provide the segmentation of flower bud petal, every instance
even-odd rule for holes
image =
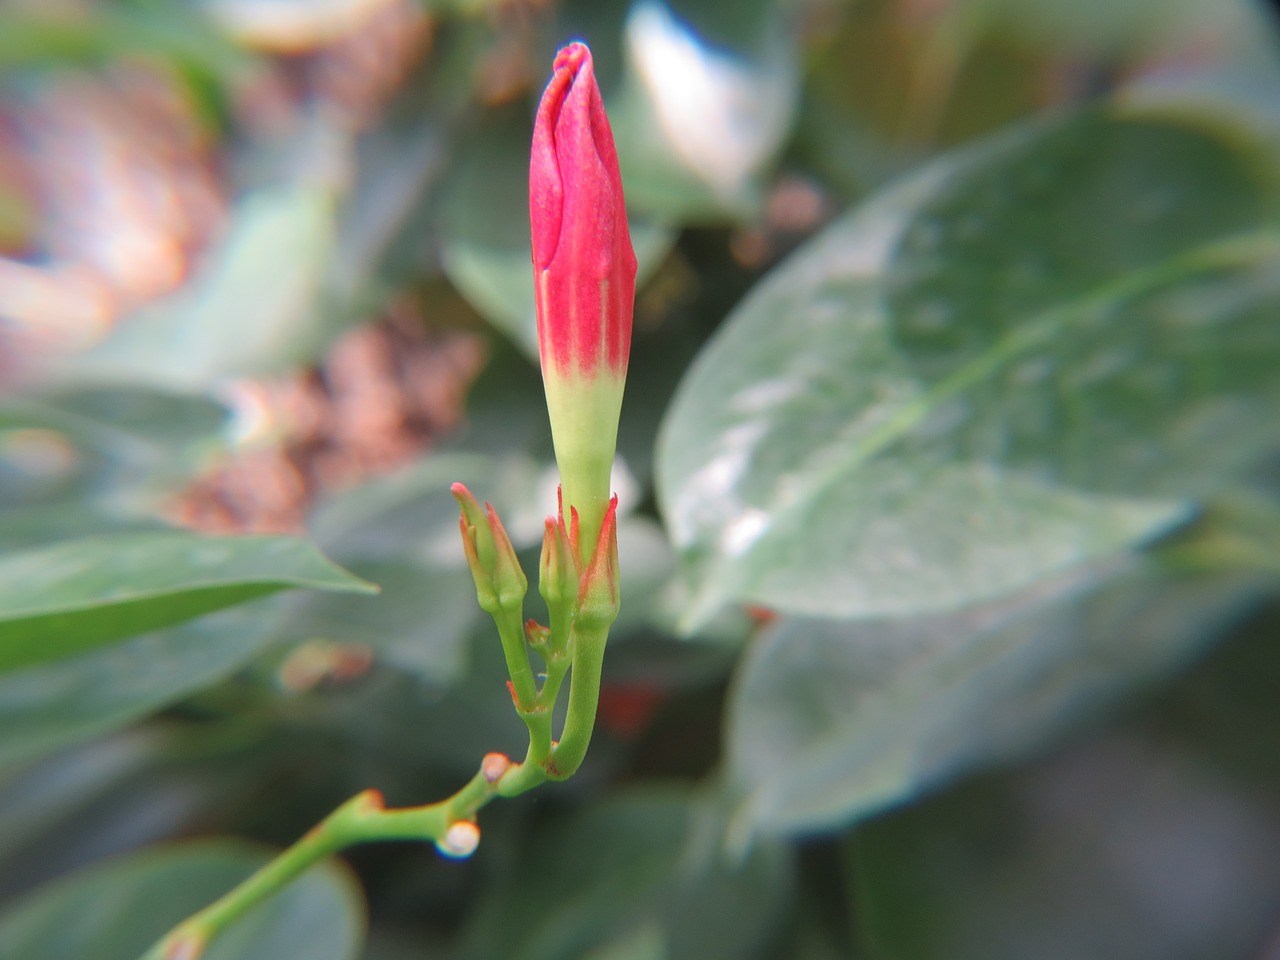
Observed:
[[[616,443],[617,424],[629,355],[637,263],[630,239],[617,155],[587,46],[574,42],[556,57],[554,73],[538,109],[531,152],[530,210],[540,354],[554,442],[566,503],[580,514],[588,542],[594,543],[610,494],[609,479]]]

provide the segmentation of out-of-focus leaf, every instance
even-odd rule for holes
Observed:
[[[170,526],[156,520],[115,515],[82,503],[59,503],[57,504],[0,510],[0,557],[13,551],[50,545],[61,541],[125,533],[160,532],[171,530]]]
[[[776,3],[750,0],[729,7],[704,0],[645,0],[630,7],[624,30],[626,69],[620,90],[608,103],[629,203],[636,209],[679,223],[742,217],[759,204],[762,175],[780,149],[792,123],[798,98],[799,76],[792,28]]]
[[[63,960],[78,956],[98,960],[136,960],[170,927],[223,894],[266,861],[262,852],[241,844],[210,842],[149,851],[94,867],[40,889],[0,914],[0,955],[27,960]],[[312,870],[228,930],[203,956],[208,960],[277,960],[284,957],[305,957],[309,960],[354,960],[359,954],[364,924],[362,898],[357,884],[346,869],[331,861]]]
[[[53,835],[61,842],[68,835],[58,830],[58,824],[85,818],[86,807],[105,808],[104,797],[122,782],[140,783],[140,773],[151,758],[157,739],[150,732],[136,732],[69,749],[36,763],[0,767],[0,859],[8,868],[0,879],[0,896],[9,897],[15,888],[22,888],[32,872],[23,861],[32,844]],[[57,875],[58,867],[54,858],[37,854],[40,872],[52,866],[53,873],[42,873],[47,879]],[[87,852],[80,846],[74,854],[76,864],[84,861]]]
[[[305,52],[339,41],[357,31],[386,0],[198,0],[198,6],[216,23],[239,41],[249,46],[285,53]],[[437,13],[477,14],[496,5],[499,0],[423,0],[421,5]]]
[[[434,566],[406,561],[376,560],[372,561],[346,560],[348,566],[381,587],[377,596],[363,597],[320,594],[303,597],[294,607],[289,630],[323,640],[368,645],[377,658],[435,684],[447,684],[464,672],[466,645],[480,620],[471,573],[464,568]]]
[[[59,374],[68,380],[151,384],[178,390],[199,390],[228,377],[277,371],[307,359],[322,345],[326,332],[322,297],[326,264],[334,246],[334,205],[329,188],[291,184],[261,189],[240,199],[227,234],[192,284],[174,296],[121,322],[103,343],[61,365]]]
[[[871,954],[908,960],[1009,960],[1031,956],[1053,960],[1089,956],[1160,960],[1265,956],[1280,912],[1280,813],[1275,802],[1280,713],[1265,686],[1276,670],[1275,617],[1250,624],[1251,636],[1236,636],[1204,665],[1129,722],[1017,773],[986,777],[859,826],[850,847],[857,915]],[[1168,716],[1184,718],[1189,729],[1180,734],[1166,725]],[[1236,713],[1244,679],[1248,707]]]
[[[531,120],[524,110],[495,111],[474,133],[457,147],[444,192],[442,262],[447,275],[475,308],[533,358],[538,355],[528,206],[529,146],[532,134]],[[632,218],[632,239],[639,265],[638,282],[642,284],[667,254],[675,240],[675,230],[651,218]]]
[[[465,669],[467,643],[478,625],[485,623],[477,606],[472,576],[466,565],[458,530],[459,507],[449,491],[453,481],[466,483],[481,500],[493,501],[519,550],[540,544],[543,516],[554,499],[554,487],[547,492],[547,503],[537,497],[541,479],[540,467],[529,458],[457,452],[431,456],[406,469],[329,498],[312,515],[308,528],[325,552],[356,573],[380,584],[379,596],[359,599],[301,595],[290,604],[297,629],[319,639],[368,644],[377,658],[439,686],[457,680]]]
[[[264,536],[214,538],[179,532],[131,534],[64,542],[47,548],[26,550],[0,558],[0,669],[5,670],[56,660],[286,589],[301,588],[368,593],[377,589],[331,563],[310,544],[293,538]]]
[[[1260,6],[1248,0],[1070,0],[988,0],[982,4],[982,15],[993,28],[1030,38],[1059,54],[1111,55],[1156,49],[1175,50],[1193,40],[1209,49],[1238,49],[1239,40],[1252,41],[1267,31]]]
[[[436,226],[426,214],[436,181],[440,177],[448,142],[437,125],[423,122],[421,104],[415,101],[413,123],[390,123],[360,139],[356,145],[356,178],[337,212],[337,234],[333,256],[326,278],[326,309],[332,312],[329,323],[336,328],[346,321],[367,317],[388,294],[406,283],[421,281],[435,264],[428,254]]]
[[[116,388],[75,389],[7,398],[0,402],[0,507],[12,504],[16,515],[11,522],[0,521],[0,543],[6,539],[3,530],[25,527],[16,512],[47,505],[66,512],[51,527],[72,530],[78,516],[101,511],[97,525],[140,521],[126,520],[124,514],[147,505],[147,499],[163,493],[198,470],[208,455],[226,443],[227,409],[208,398],[123,386]],[[89,527],[82,535],[93,533],[94,518],[86,517]]]
[[[686,376],[659,437],[659,500],[696,592],[687,619],[692,626],[732,599],[794,612],[838,616],[904,615],[978,602],[1149,537],[1186,517],[1188,498],[1214,491],[1264,454],[1280,428],[1258,412],[1279,403],[1280,232],[1275,229],[1277,194],[1264,154],[1245,131],[1166,111],[1150,115],[1112,110],[1030,127],[945,159],[842,220],[773,274],[735,313]]]
[[[59,61],[90,62],[125,56],[161,57],[228,78],[253,64],[252,56],[232,43],[200,17],[179,5],[142,9],[129,4],[109,3],[86,8],[62,8],[51,11],[35,6],[9,5],[0,15],[0,67],[45,66]]]
[[[546,506],[537,489],[542,468],[530,458],[518,455],[504,456],[459,452],[430,456],[409,467],[322,501],[309,520],[309,530],[316,543],[339,559],[409,559],[467,570],[458,531],[459,508],[450,491],[452,482],[464,482],[481,501],[493,502],[518,549],[541,543]],[[549,504],[554,507],[554,483],[547,492]]]
[[[226,677],[263,649],[274,636],[277,616],[259,604],[234,610],[76,656],[0,674],[0,767],[24,762],[45,753],[121,727]]]
[[[1165,674],[1211,643],[1262,589],[1260,580],[1228,576],[1174,578],[1139,567],[1096,584],[1038,588],[1034,594],[952,615],[878,623],[785,619],[763,635],[743,664],[732,695],[727,741],[729,775],[741,798],[734,827],[740,843],[755,832],[794,833],[846,823],[912,797],[966,770],[1030,750],[1142,683]]]
[[[637,957],[656,955],[671,960],[740,960],[767,955],[769,940],[791,899],[789,859],[782,847],[764,841],[743,864],[724,861],[718,841],[720,828],[710,810],[685,790],[635,792],[594,807],[532,839],[506,879],[481,903],[465,937],[464,958],[503,956],[516,960],[549,960],[574,956]],[[539,876],[539,895],[529,896],[528,876]]]

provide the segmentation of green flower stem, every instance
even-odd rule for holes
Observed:
[[[612,617],[607,622],[593,623],[586,618],[580,618],[574,627],[572,645],[572,668],[566,718],[561,738],[552,751],[548,771],[552,779],[561,780],[572,776],[584,759],[593,731],[599,697],[605,646]]]
[[[214,938],[259,903],[270,897],[318,862],[344,848],[361,843],[396,840],[441,841],[454,823],[472,820],[478,810],[499,793],[497,784],[489,782],[482,771],[450,798],[424,807],[385,810],[379,792],[369,789],[343,804],[292,846],[218,900],[178,925],[146,953],[141,960],[197,960]]]
[[[569,668],[568,657],[553,657],[547,664],[546,676],[537,698],[538,704],[537,709],[520,714],[529,730],[531,740],[524,762],[512,766],[497,785],[499,794],[506,797],[516,796],[550,779],[548,767],[551,759],[553,743],[551,735],[554,709],[562,682]]]
[[[563,780],[575,773],[584,759],[594,727],[607,636],[616,611],[616,582],[613,603],[583,603],[566,623],[563,618],[547,641],[546,674],[539,689],[529,660],[519,602],[486,606],[499,630],[516,708],[530,735],[525,761],[511,765],[502,755],[492,755],[473,778],[452,797],[426,806],[387,810],[378,791],[367,790],[343,804],[297,842],[221,898],[178,925],[150,949],[141,960],[198,960],[217,935],[321,860],[345,848],[362,843],[395,840],[434,840],[444,853],[467,856],[477,837],[473,822],[478,810],[496,796],[514,797],[549,780]],[[560,742],[551,739],[555,706],[566,675],[570,683],[567,714]],[[467,845],[454,843],[454,830],[463,823],[473,829]],[[496,771],[488,761],[498,759]]]
[[[513,696],[518,711],[522,716],[538,702],[537,688],[527,651],[521,609],[517,607],[505,606],[491,614],[497,627],[512,687]]]

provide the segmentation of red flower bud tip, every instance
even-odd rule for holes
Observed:
[[[610,494],[609,477],[616,444],[617,424],[629,355],[637,264],[630,240],[617,155],[587,46],[576,42],[560,51],[537,114],[531,152],[530,209],[540,355],[555,447],[566,501],[580,513],[589,541],[595,539]]]
[[[617,155],[587,46],[576,42],[561,50],[554,63],[554,74],[539,105],[531,153],[530,190],[533,260],[537,279],[539,338],[543,364],[575,369],[584,376],[595,376],[602,366],[617,376],[625,376],[630,346],[636,265],[628,228]]]

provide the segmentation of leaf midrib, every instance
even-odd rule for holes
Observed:
[[[1280,256],[1280,229],[1271,226],[1207,242],[1143,269],[1109,280],[1064,302],[1043,309],[1012,328],[983,353],[971,359],[909,401],[849,447],[846,453],[830,458],[797,485],[789,485],[785,501],[773,496],[765,510],[772,519],[769,526],[756,541],[730,561],[722,557],[708,572],[691,607],[690,620],[700,621],[710,609],[719,607],[726,583],[740,585],[743,578],[725,574],[741,565],[742,557],[754,554],[780,522],[807,508],[821,490],[866,464],[916,427],[937,407],[991,376],[995,371],[1051,339],[1076,316],[1106,306],[1113,306],[1211,271],[1246,266]]]

